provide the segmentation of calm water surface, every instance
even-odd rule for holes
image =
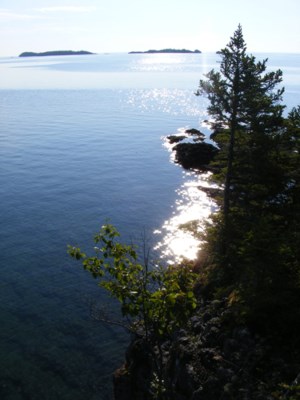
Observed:
[[[216,54],[186,55],[136,55],[112,54],[106,55],[38,58],[0,58],[0,247],[0,317],[1,321],[0,342],[0,399],[72,400],[111,399],[111,373],[121,364],[128,338],[122,330],[101,324],[90,318],[90,305],[94,303],[116,307],[97,287],[95,282],[66,256],[66,245],[70,243],[92,248],[92,236],[107,217],[116,225],[125,241],[138,240],[145,229],[152,236],[153,246],[161,244],[155,256],[165,253],[171,259],[181,254],[195,254],[195,243],[176,228],[180,223],[209,214],[212,204],[197,188],[200,178],[184,172],[171,162],[170,153],[165,145],[164,137],[189,127],[199,128],[208,133],[201,125],[205,115],[206,101],[193,95],[203,74],[216,66]],[[285,102],[290,107],[299,104],[300,86],[300,55],[269,54],[269,69],[281,68],[284,72]]]

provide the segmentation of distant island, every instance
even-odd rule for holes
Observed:
[[[61,50],[57,50],[59,51],[50,51],[37,53],[35,52],[24,52],[19,55],[19,57],[31,57],[50,56],[56,56],[75,55],[90,55],[95,54],[90,52],[81,50],[81,51]]]
[[[139,51],[132,51],[128,53],[131,54],[149,54],[166,53],[188,53],[197,54],[201,54],[201,51],[196,49],[195,51],[184,49],[163,49],[161,50],[157,50]]]

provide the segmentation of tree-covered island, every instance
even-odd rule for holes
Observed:
[[[248,54],[240,25],[227,46],[218,53],[221,59],[219,71],[211,70],[200,83],[196,94],[209,99],[208,114],[211,118],[211,137],[216,145],[207,147],[200,132],[195,130],[187,132],[196,139],[189,145],[202,148],[199,152],[183,148],[185,159],[192,153],[195,160],[185,167],[211,171],[211,181],[220,188],[213,194],[219,210],[208,220],[205,233],[197,231],[197,220],[191,227],[202,243],[197,262],[185,261],[179,265],[159,266],[150,263],[148,253],[144,253],[144,260],[140,260],[135,247],[121,243],[117,229],[106,223],[95,237],[96,246],[92,256],[87,256],[79,248],[70,246],[69,254],[82,262],[84,267],[111,296],[120,301],[123,318],[120,323],[132,334],[124,364],[114,375],[114,400],[300,400],[300,122],[300,105],[285,113],[282,101],[283,88],[278,88],[282,81],[282,71],[268,72],[266,59],[258,63],[254,56]],[[177,139],[171,136],[171,142],[176,143]]]
[[[61,56],[80,55],[91,55],[96,53],[94,53],[82,50],[78,51],[66,50],[54,50],[56,51],[38,52],[24,52],[19,55],[19,57],[35,57],[54,56]]]

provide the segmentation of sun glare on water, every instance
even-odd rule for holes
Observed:
[[[201,188],[210,187],[208,180],[210,174],[204,174],[186,173],[188,179],[177,192],[177,199],[175,203],[172,217],[165,222],[161,230],[155,232],[163,235],[163,240],[157,244],[156,249],[160,251],[163,259],[166,259],[169,263],[178,262],[185,258],[191,260],[195,260],[201,245],[200,235],[204,228],[205,224],[212,212],[216,211],[216,205]]]
[[[140,60],[140,63],[143,64],[178,64],[183,62],[184,58],[181,54],[171,54],[162,53],[158,54],[148,54]]]

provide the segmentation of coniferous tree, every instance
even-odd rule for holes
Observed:
[[[212,137],[220,149],[219,157],[217,161],[220,173],[215,175],[217,181],[223,185],[224,189],[222,203],[223,228],[222,233],[221,253],[226,256],[228,252],[228,247],[231,240],[230,234],[231,216],[233,210],[246,197],[246,192],[243,186],[250,175],[253,179],[254,172],[258,176],[265,167],[263,160],[264,150],[269,144],[269,139],[282,123],[282,114],[284,107],[278,102],[282,99],[283,89],[275,90],[276,85],[282,81],[282,71],[266,73],[266,67],[267,60],[256,62],[255,57],[246,53],[246,45],[243,37],[241,25],[239,25],[228,45],[218,53],[221,55],[220,73],[213,70],[206,75],[207,80],[201,80],[196,95],[207,95],[210,102],[207,113],[214,119],[211,124],[213,131]],[[254,179],[253,186],[257,183]],[[255,158],[255,169],[253,162]]]
[[[290,322],[295,318],[299,318],[300,274],[299,258],[300,248],[300,192],[299,187],[300,167],[299,149],[300,125],[300,107],[293,109],[285,119],[283,115],[284,107],[281,103],[283,89],[275,88],[282,80],[282,71],[267,72],[266,60],[259,62],[251,55],[247,55],[241,26],[239,26],[226,48],[220,51],[221,60],[219,73],[213,70],[206,75],[207,80],[201,80],[197,95],[207,95],[210,102],[208,113],[212,118],[211,126],[213,132],[211,136],[219,148],[219,153],[214,162],[212,179],[223,187],[222,195],[218,200],[220,211],[215,218],[216,224],[207,233],[209,260],[206,279],[215,296],[228,296],[230,304],[236,303],[243,310],[242,314],[257,324],[279,324],[286,321],[283,325],[288,332],[298,325]],[[276,307],[277,313],[271,312]]]

